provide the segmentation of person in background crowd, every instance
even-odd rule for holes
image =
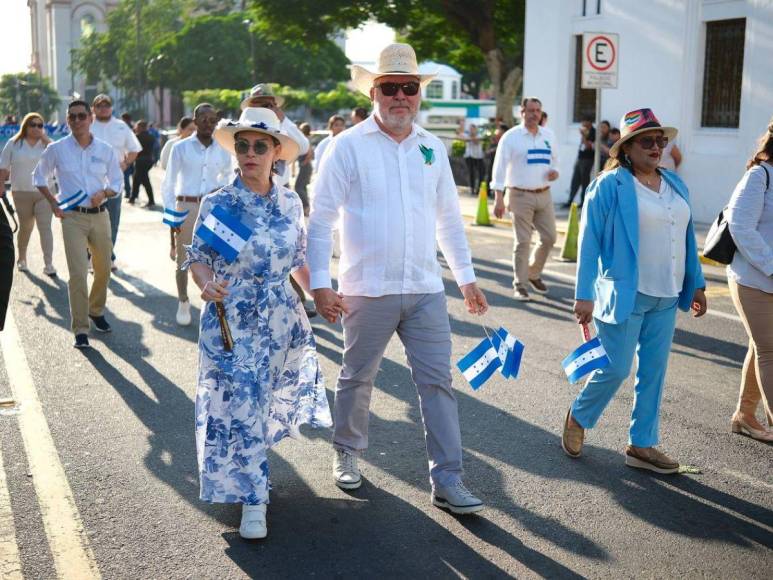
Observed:
[[[5,117],[3,125],[16,125],[18,124],[17,120],[15,116],[11,114],[10,114]]]
[[[548,121],[548,113],[544,111],[543,110],[539,123],[540,127],[547,127]]]
[[[353,109],[350,116],[351,118],[351,122],[352,126],[354,126],[368,118],[368,110],[363,107],[358,107]]]
[[[734,433],[740,433],[762,441],[773,442],[773,144],[773,117],[760,140],[757,150],[747,164],[747,171],[734,190],[726,213],[729,230],[737,248],[731,264],[727,267],[728,281],[733,301],[749,337],[749,345],[742,372],[740,393],[737,408],[731,420],[731,428]],[[767,428],[756,419],[756,409],[761,400],[767,422]]]
[[[585,198],[585,192],[589,184],[593,165],[596,130],[593,126],[591,118],[585,117],[582,121],[579,130],[581,139],[571,181],[569,195],[567,202],[562,206],[566,208],[570,207],[576,195],[578,188],[580,189],[580,206],[582,206]]]
[[[192,118],[184,115],[180,120],[177,125],[176,135],[168,138],[160,153],[159,166],[166,172],[169,158],[173,145],[181,139],[184,139],[192,135],[196,128]]]
[[[663,474],[678,473],[680,464],[658,449],[660,408],[678,308],[684,311],[692,310],[695,317],[703,316],[707,309],[704,280],[698,255],[687,187],[675,173],[657,168],[666,142],[677,136],[676,128],[662,126],[649,108],[628,112],[621,120],[622,137],[610,150],[610,159],[604,173],[588,189],[588,202],[583,208],[579,235],[574,314],[579,324],[595,323],[599,339],[611,362],[609,366],[593,372],[566,414],[561,446],[572,459],[581,455],[585,431],[594,427],[607,406],[629,374],[635,357],[637,361],[634,401],[625,456],[626,465]]]
[[[609,137],[609,141],[608,141],[610,149],[620,139],[621,135],[619,128],[615,127],[610,129]]]
[[[44,262],[43,272],[50,277],[56,277],[57,273],[53,265],[53,243],[52,222],[53,212],[48,201],[33,184],[32,174],[50,140],[46,135],[44,119],[39,113],[29,113],[24,118],[18,131],[6,144],[0,157],[0,189],[10,175],[12,196],[19,223],[18,240],[18,256],[17,266],[20,271],[27,271],[27,249],[34,226],[37,225]]]
[[[149,123],[147,129],[152,136],[154,140],[154,145],[152,151],[153,164],[155,164],[159,161],[160,157],[161,147],[161,135],[158,129],[156,128],[155,123]]]
[[[345,129],[345,121],[343,117],[339,115],[334,115],[329,118],[327,126],[329,133],[327,136],[320,141],[315,150],[314,157],[314,170],[318,172],[324,155],[326,150],[331,143],[333,139]]]
[[[493,166],[498,144],[504,134],[508,130],[508,126],[504,124],[498,124],[490,140],[489,145],[485,152],[486,172],[486,178],[488,186],[488,192],[489,198],[494,198],[494,192],[492,188],[493,172]]]
[[[297,174],[294,184],[294,188],[301,200],[304,211],[304,215],[307,216],[309,212],[308,186],[310,181],[313,169],[313,163],[315,151],[310,147],[306,154],[297,159]],[[301,131],[308,140],[311,135],[311,125],[307,123],[303,123],[300,127]]]
[[[669,142],[661,157],[661,167],[676,172],[682,161],[682,153],[674,140],[673,142]]]
[[[469,126],[469,131],[462,137],[465,142],[465,150],[464,157],[468,172],[468,177],[470,188],[470,193],[474,196],[478,195],[480,185],[484,179],[484,157],[482,141],[478,134],[478,127],[473,124]]]
[[[134,166],[132,162],[123,170],[124,180],[124,197],[128,200],[131,196],[131,179],[130,179],[134,172]],[[121,115],[121,119],[130,129],[134,133],[134,124],[131,116],[127,111]]]
[[[125,178],[126,172],[133,163],[142,148],[132,129],[124,122],[114,117],[112,100],[107,94],[99,94],[92,100],[92,107],[95,120],[91,126],[91,134],[112,146],[116,153]],[[115,252],[121,213],[121,199],[120,195],[105,202],[109,216],[111,228],[111,237],[113,249],[111,257],[111,268],[113,272],[117,271]],[[130,190],[126,190],[127,196],[131,197]]]
[[[154,193],[150,178],[149,173],[155,162],[154,153],[156,140],[150,132],[146,120],[139,120],[135,127],[136,135],[142,147],[142,149],[136,158],[132,192],[129,203],[133,205],[138,197],[140,186],[144,187],[148,201],[143,207],[149,209],[155,209]]]
[[[599,125],[600,135],[599,134],[600,142],[600,162],[597,171],[601,172],[605,166],[607,161],[609,158],[609,150],[611,146],[610,141],[610,136],[611,126],[608,120],[602,120]]]

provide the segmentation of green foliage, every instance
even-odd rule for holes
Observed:
[[[457,139],[452,141],[451,146],[451,157],[463,157],[465,150],[465,141]]]
[[[5,74],[0,79],[0,110],[5,114],[15,114],[19,119],[28,112],[38,112],[47,120],[61,101],[55,89],[51,85],[49,79],[29,72],[25,73]]]
[[[367,97],[360,93],[349,90],[346,83],[338,83],[336,87],[329,91],[315,94],[312,106],[312,108],[325,112],[334,113],[342,109],[353,109],[357,107],[362,107],[369,108],[371,103]]]
[[[202,90],[193,90],[183,92],[183,99],[186,109],[191,110],[198,104],[205,102],[212,104],[215,108],[223,111],[228,116],[238,115],[239,108],[244,95],[243,91],[228,89],[204,89]]]

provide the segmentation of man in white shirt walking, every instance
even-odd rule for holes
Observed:
[[[522,301],[530,301],[527,284],[540,293],[545,294],[549,290],[540,277],[550,252],[556,241],[556,225],[550,183],[558,178],[559,174],[556,168],[558,163],[554,134],[550,130],[539,125],[542,112],[542,102],[534,97],[527,97],[522,100],[521,110],[522,124],[512,128],[505,133],[499,142],[494,160],[492,186],[495,191],[495,216],[500,219],[505,213],[504,190],[507,190],[515,237],[513,262],[515,298]],[[539,243],[530,261],[532,233],[536,229],[539,236]]]
[[[386,347],[395,331],[403,342],[419,396],[426,437],[433,504],[461,514],[480,511],[484,504],[462,484],[462,449],[456,398],[452,387],[450,325],[436,246],[440,246],[471,313],[484,314],[489,306],[476,281],[449,162],[443,142],[414,123],[421,102],[420,87],[436,75],[419,75],[414,49],[404,44],[391,44],[381,52],[376,73],[357,66],[352,67],[353,84],[374,102],[374,115],[332,140],[319,174],[309,226],[308,259],[317,311],[332,322],[343,313],[344,341],[343,362],[335,392],[334,475],[338,487],[355,490],[362,484],[357,458],[368,447],[368,415],[371,392]],[[332,229],[341,215],[342,252],[339,267],[339,295],[331,288],[330,261],[332,249]]]
[[[132,129],[123,121],[113,116],[113,110],[112,99],[107,94],[99,94],[92,100],[92,108],[95,119],[91,126],[91,132],[93,136],[111,145],[116,153],[119,161],[122,172],[132,165],[142,148]],[[111,259],[111,270],[116,272],[115,256],[114,252],[120,220],[122,200],[120,195],[106,201],[111,228],[111,237],[113,248]]]
[[[50,203],[55,215],[62,220],[62,233],[69,275],[68,288],[71,316],[71,327],[75,335],[75,348],[89,348],[88,334],[90,318],[98,332],[110,332],[111,328],[104,315],[110,272],[112,243],[109,218],[106,211],[106,199],[120,198],[123,176],[117,155],[109,144],[94,137],[89,130],[93,119],[88,103],[78,100],[69,103],[67,121],[71,135],[49,145],[43,154],[33,174],[34,184]],[[88,261],[87,250],[91,251],[94,276],[90,294],[87,279]],[[60,188],[57,200],[49,190],[48,183],[55,172]],[[71,199],[73,207],[65,212],[58,204]]]
[[[187,291],[188,283],[188,273],[180,268],[186,258],[185,246],[192,243],[193,228],[198,215],[201,198],[229,183],[233,175],[231,156],[213,140],[212,135],[218,120],[217,112],[211,104],[201,102],[194,110],[195,133],[189,137],[180,140],[173,146],[162,186],[163,201],[165,208],[180,212],[188,212],[184,222],[180,227],[172,229],[175,235],[176,281],[178,295],[178,305],[176,320],[179,325],[186,326],[191,324],[190,303]]]

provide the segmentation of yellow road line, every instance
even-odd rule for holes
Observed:
[[[18,551],[16,540],[14,523],[10,500],[10,495],[7,486],[5,472],[3,468],[2,452],[0,452],[0,578],[7,580],[22,580],[21,562]]]
[[[22,407],[18,416],[19,425],[40,508],[45,530],[53,557],[58,577],[82,580],[96,579],[101,577],[70,488],[47,423],[26,358],[12,313],[9,308],[4,331],[0,335],[0,344],[14,398]]]

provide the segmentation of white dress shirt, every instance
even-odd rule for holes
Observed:
[[[321,166],[322,159],[325,152],[332,141],[333,137],[331,133],[329,135],[322,139],[316,147],[314,153],[314,169],[317,173]]]
[[[163,147],[160,154],[159,163],[160,167],[164,170],[166,170],[173,145],[180,140],[180,136],[175,136],[168,138]]]
[[[233,157],[214,140],[207,148],[200,141],[195,133],[189,137],[180,140],[173,145],[162,187],[162,194],[164,206],[170,209],[176,208],[176,196],[201,197],[230,183],[234,177],[233,164]]]
[[[303,133],[287,116],[281,121],[280,128],[288,134],[299,146],[298,158],[304,155],[308,152],[310,145],[309,141]],[[274,179],[275,183],[285,187],[289,184],[290,178],[290,166],[295,159],[287,161],[282,161],[281,170]]]
[[[634,178],[637,202],[639,230],[638,265],[639,272],[638,285],[638,292],[655,297],[677,297],[680,293],[684,284],[686,253],[686,237],[690,214],[690,209],[686,201],[669,186],[665,179],[661,179],[661,184],[658,192],[653,191]]]
[[[493,165],[492,190],[504,190],[509,187],[534,190],[550,186],[548,176],[549,170],[557,169],[558,161],[557,150],[555,146],[555,137],[552,131],[539,125],[536,134],[530,133],[524,125],[518,125],[505,132],[498,144]]]
[[[112,146],[118,155],[119,163],[123,161],[129,153],[138,153],[143,149],[132,129],[123,121],[111,116],[109,121],[103,122],[95,119],[91,126],[90,130],[92,134],[99,139],[106,142]]]
[[[33,147],[29,145],[26,139],[22,138],[18,141],[8,141],[3,149],[0,159],[0,168],[10,172],[11,190],[15,192],[36,192],[37,190],[33,182],[33,172],[46,146],[41,138]]]
[[[728,205],[726,216],[731,234],[737,247],[733,260],[727,269],[729,276],[741,285],[757,289],[773,295],[773,166],[767,162],[749,169],[737,185]],[[769,174],[769,184],[766,190],[766,169]]]
[[[435,293],[444,289],[437,252],[438,244],[460,286],[475,281],[470,252],[465,235],[458,196],[445,147],[441,141],[417,125],[413,125],[411,134],[399,144],[379,128],[373,115],[364,121],[337,136],[329,147],[316,184],[312,211],[309,219],[307,260],[310,268],[312,289],[331,287],[330,262],[332,250],[332,231],[341,214],[341,252],[338,290],[346,295],[377,297],[385,295]]]
[[[59,186],[57,199],[61,201],[83,190],[89,197],[80,206],[91,207],[91,198],[96,192],[108,189],[119,193],[123,186],[123,174],[115,151],[108,143],[92,137],[92,142],[84,149],[71,134],[59,141],[51,143],[44,151],[33,175],[34,187],[48,186],[49,181],[55,172]]]

